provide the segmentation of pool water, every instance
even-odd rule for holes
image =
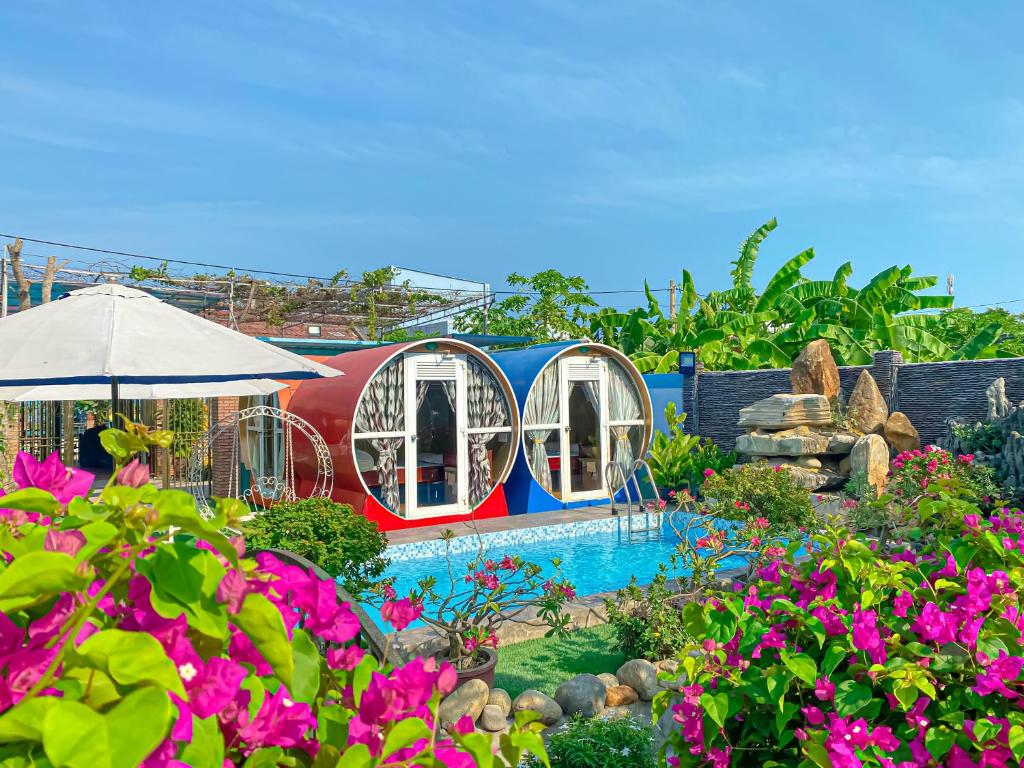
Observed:
[[[560,576],[574,584],[579,596],[612,591],[625,587],[634,575],[640,585],[650,583],[658,572],[659,563],[667,563],[679,540],[667,522],[657,531],[639,533],[635,530],[643,525],[643,516],[636,516],[633,537],[629,536],[625,519],[617,518],[486,534],[482,536],[487,558],[499,561],[506,554],[517,555],[544,568],[544,578],[554,573],[552,558],[561,558]],[[386,555],[393,559],[385,575],[395,577],[395,589],[400,596],[406,596],[424,576],[435,576],[438,581],[437,591],[443,595],[450,584],[443,542],[422,542],[415,544],[390,547]],[[465,565],[476,559],[478,542],[476,537],[459,537],[452,546],[460,549],[452,555],[453,569],[460,589],[464,586],[461,581],[466,572]],[[367,612],[385,632],[390,629],[373,606],[367,605]],[[742,558],[736,557],[724,561],[722,568],[739,567]]]

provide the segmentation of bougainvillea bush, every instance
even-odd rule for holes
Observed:
[[[987,517],[951,482],[933,496],[919,498],[917,513],[927,534],[914,546],[897,543],[884,553],[834,527],[812,538],[815,550],[809,559],[797,563],[789,556],[760,569],[754,578],[734,592],[719,594],[686,615],[691,634],[704,640],[682,659],[689,678],[679,692],[660,694],[655,714],[670,710],[679,727],[670,743],[669,765],[861,766],[1011,766],[1024,759],[1024,616],[1020,592],[1024,575],[1024,514],[1004,508]]]
[[[1005,495],[1005,491],[996,480],[994,469],[975,462],[973,454],[954,455],[949,451],[929,444],[922,449],[900,452],[893,461],[887,486],[888,493],[902,500],[908,500],[925,493],[930,493],[929,488],[938,482],[952,480],[956,481],[962,496],[973,501],[986,505]]]
[[[433,726],[439,698],[453,689],[457,676],[452,666],[421,657],[395,668],[384,667],[357,645],[359,623],[349,606],[337,601],[334,584],[264,554],[253,560],[241,557],[242,541],[226,539],[219,531],[245,510],[231,501],[219,501],[213,520],[202,519],[190,494],[148,485],[148,470],[136,461],[121,467],[127,457],[164,438],[133,427],[103,433],[120,469],[97,501],[85,501],[92,477],[63,467],[55,454],[42,463],[20,454],[14,473],[20,489],[0,499],[0,550],[0,763],[4,766],[101,767],[342,766],[448,766],[460,768],[514,765],[527,748],[544,754],[535,726],[520,722],[494,751],[490,737],[472,733],[472,723],[460,723],[451,739],[440,740]],[[400,600],[385,610],[399,623],[419,609]]]
[[[773,528],[779,530],[789,530],[813,524],[817,517],[809,494],[806,489],[798,485],[791,474],[780,467],[762,462],[734,466],[720,473],[707,469],[702,491],[703,495],[712,512],[720,518],[745,520],[751,517],[763,517],[770,521]]]

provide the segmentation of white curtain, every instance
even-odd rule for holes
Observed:
[[[548,492],[552,492],[552,479],[545,445],[551,433],[551,429],[530,429],[531,425],[558,423],[560,418],[559,401],[559,371],[557,363],[552,362],[545,367],[535,382],[526,403],[524,418],[524,431],[529,444],[529,463],[535,478]]]
[[[508,427],[510,423],[508,407],[504,394],[490,371],[474,358],[469,358],[467,362],[467,404],[469,429]],[[471,506],[475,506],[485,498],[492,488],[491,475],[491,464],[486,445],[496,436],[497,431],[469,434],[469,501]]]
[[[633,381],[619,363],[609,358],[608,368],[609,421],[613,422],[638,420],[642,418],[642,406]],[[614,460],[622,469],[624,475],[629,477],[635,458],[632,444],[629,439],[630,425],[613,425],[610,429],[614,442]]]
[[[357,433],[397,432],[405,429],[405,382],[403,357],[398,357],[375,375],[366,388],[356,416],[355,428]],[[377,465],[382,503],[396,513],[401,505],[397,465],[398,453],[404,442],[402,437],[373,438],[372,444],[379,453]]]

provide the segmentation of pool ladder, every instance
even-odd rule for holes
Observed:
[[[661,499],[656,495],[654,499],[645,500],[643,490],[638,475],[645,475],[651,489],[657,494],[657,488],[650,468],[645,459],[637,459],[633,464],[628,481],[620,464],[614,461],[608,462],[605,468],[605,479],[613,514],[618,514],[618,503],[616,498],[620,491],[624,493],[626,509],[627,535],[631,540],[635,533],[661,532],[661,522],[656,511],[654,520],[652,524],[651,510],[647,502],[657,505]],[[644,526],[635,529],[633,507],[634,501],[632,489],[636,490],[636,500],[638,511],[642,510],[644,514]]]

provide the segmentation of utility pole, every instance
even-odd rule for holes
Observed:
[[[677,289],[675,280],[671,280],[669,283],[669,315],[670,319],[675,319],[677,312]]]

